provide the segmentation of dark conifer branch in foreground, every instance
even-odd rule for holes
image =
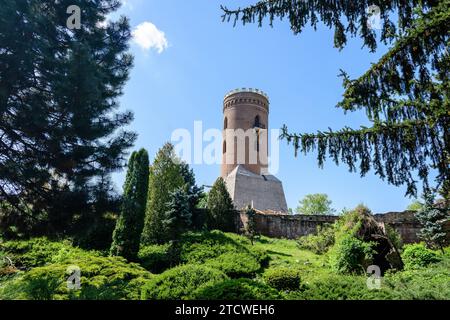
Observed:
[[[300,33],[309,23],[315,28],[320,20],[329,28],[335,28],[335,46],[340,49],[347,43],[347,35],[360,37],[373,52],[377,47],[376,32],[367,27],[368,17],[367,9],[371,5],[377,5],[381,12],[381,42],[395,41],[389,51],[362,76],[353,81],[343,70],[344,99],[336,105],[346,111],[364,109],[372,126],[355,130],[348,128],[338,131],[320,132],[316,134],[297,134],[289,132],[286,126],[282,130],[282,138],[293,144],[296,153],[318,151],[318,162],[321,167],[328,156],[337,164],[343,162],[349,166],[350,171],[359,171],[363,177],[372,167],[378,176],[396,186],[407,185],[407,195],[417,195],[417,185],[420,180],[425,190],[440,191],[446,200],[450,192],[450,105],[448,96],[450,91],[450,56],[448,50],[450,39],[448,29],[450,22],[450,1],[376,1],[372,2],[362,1],[291,1],[276,0],[260,2],[244,9],[231,10],[222,6],[224,21],[234,19],[235,24],[240,20],[244,24],[257,22],[260,27],[266,17],[272,26],[275,19],[287,17],[295,34]],[[434,185],[428,182],[432,169],[437,172]]]

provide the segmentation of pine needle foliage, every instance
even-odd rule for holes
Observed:
[[[382,179],[395,186],[406,185],[406,195],[417,196],[419,180],[425,190],[440,191],[448,203],[450,191],[450,105],[449,101],[450,83],[450,58],[448,48],[450,44],[450,0],[384,0],[362,1],[267,0],[245,8],[231,10],[222,5],[224,21],[263,24],[266,19],[271,26],[276,19],[288,19],[294,33],[299,34],[309,24],[315,28],[320,23],[335,30],[334,45],[341,50],[346,45],[348,36],[359,36],[370,51],[375,51],[380,42],[390,46],[389,50],[360,77],[351,80],[346,72],[341,72],[344,89],[343,100],[336,105],[347,113],[363,109],[372,125],[356,129],[347,127],[337,131],[330,129],[311,134],[291,133],[285,125],[280,136],[294,146],[295,154],[318,151],[318,166],[322,167],[327,158],[331,158],[336,164],[345,163],[351,172],[359,172],[363,177],[372,169]],[[379,34],[368,25],[370,14],[367,10],[371,4],[380,7],[381,29]],[[436,171],[434,184],[428,181],[432,171]]]

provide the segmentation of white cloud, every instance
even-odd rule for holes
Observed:
[[[143,22],[136,27],[132,32],[133,37],[133,41],[143,49],[147,51],[151,49],[156,49],[158,53],[162,53],[168,46],[168,41],[166,38],[165,33],[159,30],[153,23],[149,22]]]
[[[123,7],[129,10],[133,10],[134,8],[134,4],[133,6],[132,0],[123,0],[121,1],[123,6]]]

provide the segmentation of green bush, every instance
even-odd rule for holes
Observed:
[[[383,277],[383,287],[389,289],[392,294],[392,299],[415,300],[450,300],[450,287],[449,283],[450,275],[450,257],[444,257],[443,261],[438,262],[425,268],[421,268],[403,271],[404,272],[389,273]]]
[[[398,250],[402,250],[403,246],[403,241],[400,234],[392,227],[388,225],[386,225],[386,233],[388,237],[391,242]]]
[[[289,268],[283,267],[279,267],[277,268],[269,269],[265,271],[263,277],[266,283],[270,286],[280,291],[291,291],[300,289],[301,282],[300,271]]]
[[[435,252],[431,250],[426,248],[426,246],[422,243],[418,244],[410,244],[405,246],[402,255],[402,259],[404,263],[406,269],[415,269],[425,267],[429,265],[440,261],[439,255]]]
[[[244,254],[248,256],[247,261],[255,259],[261,266],[267,265],[269,257],[266,252],[251,245],[250,241],[243,237],[229,233],[225,233],[215,230],[215,231],[199,233],[189,233],[184,235],[181,241],[180,256],[180,263],[189,264],[201,264],[209,262],[207,261],[217,259],[223,255],[226,257],[232,254]]]
[[[58,263],[71,258],[84,255],[87,251],[78,248],[72,247],[69,241],[65,241],[57,242],[49,240],[46,238],[36,238],[30,240],[10,241],[6,242],[1,245],[2,250],[4,251],[13,262],[16,267],[27,270],[35,267],[39,267],[54,263]],[[89,255],[94,256],[101,256],[100,252],[93,251],[89,251]]]
[[[0,288],[0,295],[8,299],[53,300],[74,300],[78,299],[99,300],[138,299],[140,295],[142,285],[148,281],[152,275],[137,264],[127,263],[125,259],[118,257],[101,257],[86,253],[75,259],[70,258],[61,263],[57,263],[42,267],[35,268],[9,281]],[[67,280],[70,274],[67,273],[69,266],[77,266],[81,271],[81,290],[69,290],[67,286]]]
[[[298,244],[301,249],[309,250],[317,254],[322,254],[328,251],[329,248],[334,244],[335,240],[335,231],[333,226],[326,225],[322,227],[319,226],[317,229],[317,233],[313,235],[313,234],[302,237],[298,239]]]
[[[331,275],[317,280],[305,287],[302,291],[293,292],[289,293],[287,297],[289,299],[304,300],[356,300],[391,299],[392,297],[391,291],[386,289],[376,290],[369,290],[366,283],[367,278],[363,276]]]
[[[141,248],[138,254],[138,258],[141,265],[146,269],[153,273],[158,274],[168,269],[171,265],[171,261],[170,257],[168,253],[169,249],[169,245],[148,245],[150,246],[145,246]]]
[[[241,278],[243,279],[235,279],[227,280],[217,283],[212,283],[198,289],[194,294],[194,299],[205,300],[273,300],[282,298],[280,294],[274,289],[263,283],[257,282],[253,280]]]
[[[259,262],[253,255],[246,253],[227,252],[223,254],[216,258],[207,261],[206,265],[211,267],[223,271],[227,275],[232,278],[249,277],[253,276],[261,267]]]
[[[365,273],[366,269],[372,262],[374,250],[372,242],[365,242],[357,238],[350,235],[342,237],[335,245],[332,249],[330,257],[330,263],[333,270],[339,273]]]
[[[195,265],[182,265],[169,270],[159,275],[157,275],[144,286],[142,290],[142,299],[147,300],[179,300],[190,299],[195,290],[204,285],[221,281],[227,279],[227,277],[223,272],[205,266]]]

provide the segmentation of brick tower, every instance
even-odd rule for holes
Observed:
[[[261,91],[256,89],[240,89],[232,91],[225,96],[224,100],[223,111],[224,115],[222,177],[225,178],[240,164],[247,170],[258,175],[267,173],[268,163],[268,150],[267,145],[268,137],[267,130],[268,126],[269,100],[267,95]]]
[[[227,187],[237,209],[241,209],[253,203],[254,208],[263,211],[268,211],[284,213],[288,211],[282,184],[277,178],[268,173],[268,139],[269,117],[269,98],[265,93],[257,89],[245,88],[231,91],[225,96],[223,104],[223,149],[221,175],[227,183]]]

